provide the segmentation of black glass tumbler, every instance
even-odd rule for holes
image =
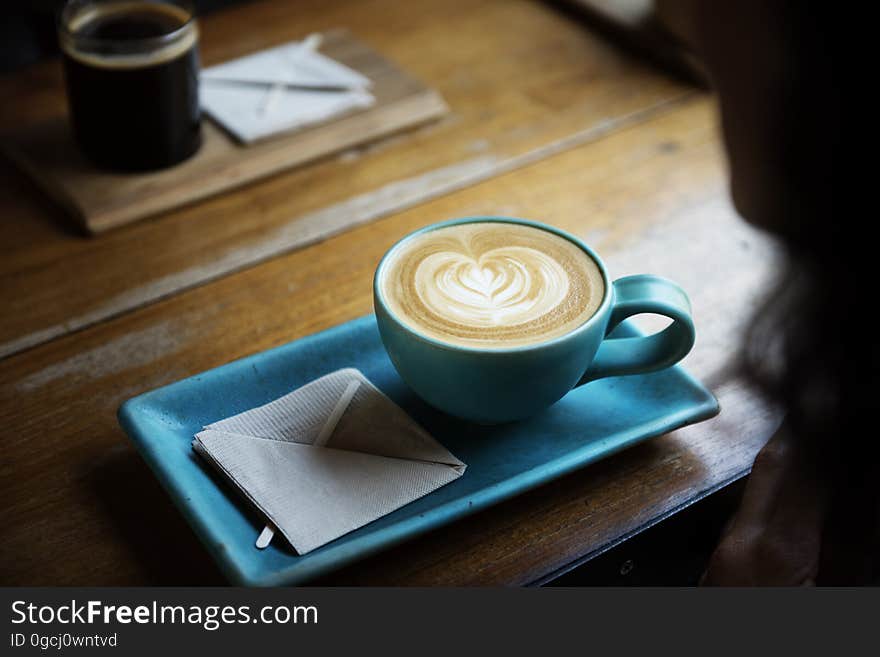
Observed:
[[[200,108],[198,94],[198,30],[191,5],[186,2],[135,0],[70,0],[61,12],[58,23],[72,130],[81,151],[99,167],[121,171],[147,171],[171,166],[192,156],[201,144]]]

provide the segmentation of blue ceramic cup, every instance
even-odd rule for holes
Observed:
[[[604,265],[596,253],[579,239],[556,228],[533,221],[502,217],[470,217],[429,225],[405,237],[391,248],[377,266],[373,286],[375,315],[382,341],[393,364],[404,381],[425,401],[450,415],[479,423],[492,424],[527,418],[550,406],[573,388],[603,377],[645,373],[669,367],[681,360],[693,347],[695,335],[688,297],[678,285],[666,279],[651,275],[628,276],[611,282]],[[393,314],[383,299],[380,283],[384,266],[395,249],[417,235],[443,227],[476,222],[500,222],[526,225],[553,233],[574,243],[596,262],[603,278],[605,293],[599,308],[587,321],[563,336],[524,346],[486,349],[449,344],[419,333]],[[651,313],[669,317],[673,322],[657,334],[642,337],[608,338],[609,333],[626,318],[643,313]]]

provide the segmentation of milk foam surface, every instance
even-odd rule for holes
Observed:
[[[396,317],[419,333],[441,341],[457,345],[495,349],[533,344],[564,335],[587,321],[597,310],[604,296],[604,281],[598,266],[588,254],[572,242],[551,232],[520,224],[496,222],[483,222],[448,226],[417,235],[395,248],[386,260],[381,273],[380,289],[387,306]]]

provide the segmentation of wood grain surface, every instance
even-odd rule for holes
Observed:
[[[367,222],[592,141],[621,128],[673,109],[696,92],[622,53],[567,16],[533,0],[428,0],[403,4],[387,0],[355,0],[344,2],[248,3],[203,19],[202,53],[206,65],[334,27],[348,27],[353,34],[440,93],[452,109],[448,117],[417,130],[323,160],[90,240],[80,236],[41,192],[11,167],[0,168],[0,297],[6,315],[0,326],[0,359],[251,266],[354,225]],[[59,62],[52,61],[0,81],[0,94],[17,102],[0,104],[0,136],[25,121],[38,123],[57,115],[63,105]]]
[[[326,31],[321,47],[324,54],[358,71],[372,81],[373,105],[322,124],[243,146],[210,120],[203,121],[201,148],[193,157],[177,166],[160,171],[134,175],[102,171],[89,163],[79,152],[70,132],[66,115],[60,114],[48,120],[22,125],[0,143],[13,160],[92,233],[101,232],[232,189],[246,183],[440,117],[449,110],[438,94],[353,37],[347,30]]]
[[[399,237],[425,224],[454,216],[495,213],[540,219],[579,235],[605,255],[612,278],[639,271],[662,274],[679,281],[691,294],[699,339],[685,366],[711,386],[723,406],[718,418],[652,440],[533,491],[324,578],[319,584],[524,584],[541,579],[659,520],[723,483],[744,474],[778,420],[737,377],[733,361],[744,324],[774,276],[776,257],[773,245],[738,219],[727,202],[726,179],[711,98],[696,98],[667,111],[374,222],[67,335],[0,361],[0,417],[5,451],[0,465],[0,582],[7,584],[219,584],[222,578],[119,427],[113,413],[126,397],[371,312],[370,275],[383,252]]]

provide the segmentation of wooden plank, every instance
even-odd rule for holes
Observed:
[[[709,87],[710,77],[702,62],[682,39],[690,35],[693,31],[690,21],[690,12],[682,10],[680,5],[675,3],[657,3],[652,0],[555,0],[570,7],[571,11],[616,42],[640,56],[649,58],[661,66],[682,77],[702,86]]]
[[[776,270],[773,246],[734,215],[727,201],[726,180],[711,103],[700,100],[659,117],[278,258],[0,362],[0,424],[4,431],[4,458],[0,463],[0,523],[6,534],[0,545],[0,581],[10,584],[168,584],[219,583],[220,575],[116,423],[114,413],[119,403],[129,396],[370,312],[372,271],[382,254],[399,237],[424,224],[454,216],[500,213],[541,219],[582,236],[606,256],[612,277],[647,271],[676,278],[691,294],[698,331],[697,345],[685,365],[713,387],[723,406],[720,417],[651,441],[522,496],[328,577],[322,583],[425,584],[520,584],[534,580],[657,519],[745,469],[776,424],[776,417],[735,376],[730,364],[743,324]]]
[[[0,358],[64,335],[341,231],[595,139],[610,131],[669,109],[695,92],[625,57],[578,25],[540,3],[513,0],[424,0],[417,11],[401,12],[392,0],[345,3],[251,3],[204,19],[204,58],[208,64],[336,25],[356,26],[357,36],[440,92],[453,110],[447,118],[415,131],[309,165],[90,240],[73,235],[58,212],[9,168],[0,172],[0,295],[6,316],[0,326]],[[25,114],[37,122],[57,114],[62,100],[57,62],[0,82],[0,93],[21,100],[0,108],[0,126],[15,126]]]
[[[89,232],[98,233],[232,189],[252,181],[310,161],[438,118],[449,111],[441,97],[343,30],[330,30],[325,36],[321,51],[372,79],[375,104],[327,123],[246,146],[240,144],[209,120],[203,121],[203,143],[198,153],[186,162],[169,169],[137,175],[108,172],[95,168],[80,154],[70,134],[66,115],[60,114],[47,120],[21,125],[1,143],[8,155],[42,187],[73,214]]]

